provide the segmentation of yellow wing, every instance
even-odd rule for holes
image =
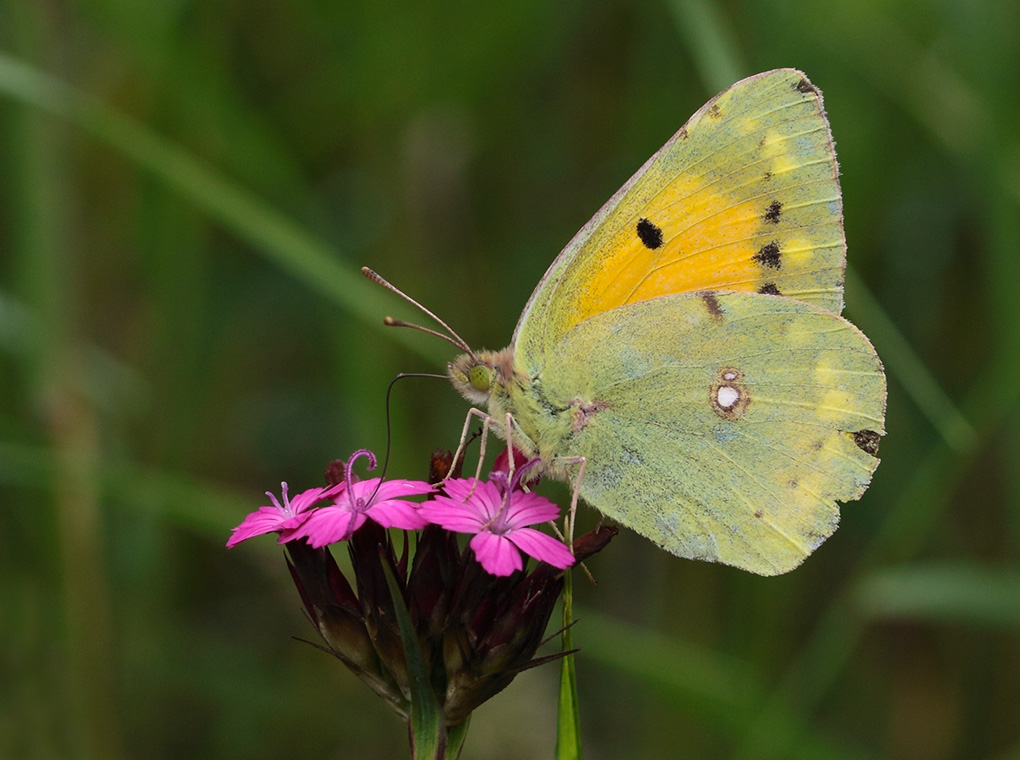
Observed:
[[[743,79],[710,101],[617,192],[560,254],[534,291],[514,334],[517,357],[528,366],[569,330],[593,315],[627,304],[674,293],[718,289],[782,295],[841,313],[845,246],[837,163],[820,93],[799,70],[779,69]]]

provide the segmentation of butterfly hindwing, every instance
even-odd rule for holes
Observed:
[[[877,464],[877,442],[884,429],[885,381],[881,363],[867,339],[845,319],[803,302],[754,294],[706,292],[669,296],[634,304],[588,319],[562,339],[539,370],[544,403],[566,407],[583,398],[583,413],[575,412],[572,434],[550,444],[561,457],[586,457],[586,467],[580,493],[589,504],[676,554],[688,558],[717,561],[769,576],[794,568],[837,527],[839,514],[836,502],[857,499],[864,491]]]
[[[831,135],[819,92],[799,70],[779,69],[742,80],[709,102],[626,183],[560,254],[532,296],[515,333],[517,356],[526,366],[573,327],[593,315],[627,304],[671,293],[721,289],[783,295],[840,313],[845,250],[837,166]]]

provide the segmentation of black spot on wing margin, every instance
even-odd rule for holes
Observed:
[[[820,95],[818,88],[805,78],[801,78],[795,85],[795,89],[803,94],[809,94]]]
[[[876,432],[871,430],[861,430],[851,434],[856,445],[864,452],[872,456],[877,456],[879,449],[879,445],[881,436]]]

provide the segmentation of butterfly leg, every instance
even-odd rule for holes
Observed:
[[[555,465],[560,466],[578,465],[577,475],[572,487],[572,492],[570,508],[568,513],[564,520],[565,541],[571,550],[574,536],[574,527],[580,487],[585,472],[587,459],[581,455],[576,457],[564,457],[555,459]]]
[[[507,483],[513,483],[516,465],[511,433],[513,422],[513,418],[511,413],[507,412],[505,416],[505,425],[507,450],[508,464]]]
[[[480,481],[481,471],[485,457],[489,429],[495,421],[491,416],[476,409],[471,410],[483,420],[483,425],[478,462],[475,475],[475,485]],[[509,432],[512,428],[513,420],[512,414],[508,412],[505,418],[505,426],[507,446],[508,464],[507,482],[511,483],[514,477],[515,469],[515,462],[512,442]],[[467,422],[464,429],[466,434]],[[469,413],[468,421],[471,415]]]
[[[583,479],[587,460],[584,456],[572,458],[572,463],[579,464],[577,477],[572,490],[571,502],[569,514],[568,535],[569,544],[572,551],[572,546],[574,535],[574,529],[580,486]]]
[[[553,521],[549,523],[558,538],[566,543],[569,549],[573,552],[573,536],[577,505],[579,497],[579,490],[586,466],[586,457],[580,457],[559,458],[555,460],[557,464],[568,465],[579,464],[577,477],[573,486],[570,510],[568,514],[564,519],[564,533],[559,528]],[[595,585],[595,579],[585,564],[582,561],[579,565],[591,583]],[[601,517],[599,525],[601,526]]]
[[[466,416],[459,443],[451,464],[450,473],[454,472],[457,464],[465,454],[465,450],[467,442],[467,434],[473,417],[478,417],[482,422],[481,440],[478,461],[475,474],[475,484],[479,483],[486,453],[488,434],[494,423],[498,427],[498,423],[487,413],[476,408],[471,408]],[[507,440],[509,467],[508,482],[512,481],[515,469],[515,464],[511,439],[508,433]],[[510,431],[514,420],[511,414],[507,412],[504,431]]]
[[[481,419],[483,424],[478,471],[480,474],[481,463],[484,458],[485,444],[487,438],[488,428],[491,421],[490,415],[480,409],[472,408],[467,413],[457,449],[454,454],[450,469],[451,474],[455,471],[458,463],[465,454],[468,432],[473,417],[477,417]]]
[[[479,415],[482,420],[482,427],[479,451],[478,460],[474,477],[475,479],[470,493],[473,494],[475,485],[479,482],[486,452],[489,429],[492,422],[492,416],[481,412]]]

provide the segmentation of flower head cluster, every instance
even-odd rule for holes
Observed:
[[[534,657],[563,586],[563,569],[601,549],[616,532],[606,527],[575,540],[572,548],[530,526],[558,518],[559,509],[545,498],[521,489],[521,476],[530,464],[520,466],[511,481],[505,472],[495,471],[487,481],[451,478],[433,484],[408,480],[356,479],[351,465],[364,456],[374,468],[375,456],[359,450],[346,462],[331,467],[331,485],[307,490],[290,499],[285,483],[281,501],[270,495],[271,505],[260,507],[235,528],[228,547],[257,535],[275,532],[286,547],[292,576],[312,621],[329,650],[406,718],[410,713],[411,658],[405,650],[407,630],[398,621],[409,621],[419,644],[424,669],[448,727],[462,725],[477,706],[506,687],[519,672],[565,654]],[[354,583],[349,582],[330,553],[328,545],[343,541],[350,554]],[[435,455],[431,471],[448,473],[451,458]],[[525,572],[523,553],[540,561],[531,572]],[[463,551],[454,532],[473,535]],[[421,504],[409,497],[428,496]],[[395,537],[387,528],[403,529]],[[408,531],[415,536],[413,553]]]
[[[352,455],[343,467],[343,480],[326,487],[308,489],[290,500],[287,483],[281,483],[283,504],[271,493],[266,492],[272,503],[253,512],[235,529],[227,544],[229,548],[249,538],[271,532],[280,533],[279,544],[304,539],[314,549],[350,539],[369,519],[382,527],[417,531],[432,523],[455,532],[474,534],[469,545],[483,568],[494,576],[507,576],[524,568],[521,552],[563,570],[572,565],[575,558],[562,542],[529,526],[558,519],[560,509],[546,498],[520,488],[521,477],[535,462],[527,463],[517,469],[513,482],[508,482],[505,472],[497,469],[488,481],[454,478],[444,481],[437,495],[437,486],[423,481],[375,478],[360,480],[353,474],[353,465],[360,458],[368,458],[370,471],[376,467],[377,461],[371,451],[359,450]],[[409,500],[411,496],[436,494],[422,505]]]

